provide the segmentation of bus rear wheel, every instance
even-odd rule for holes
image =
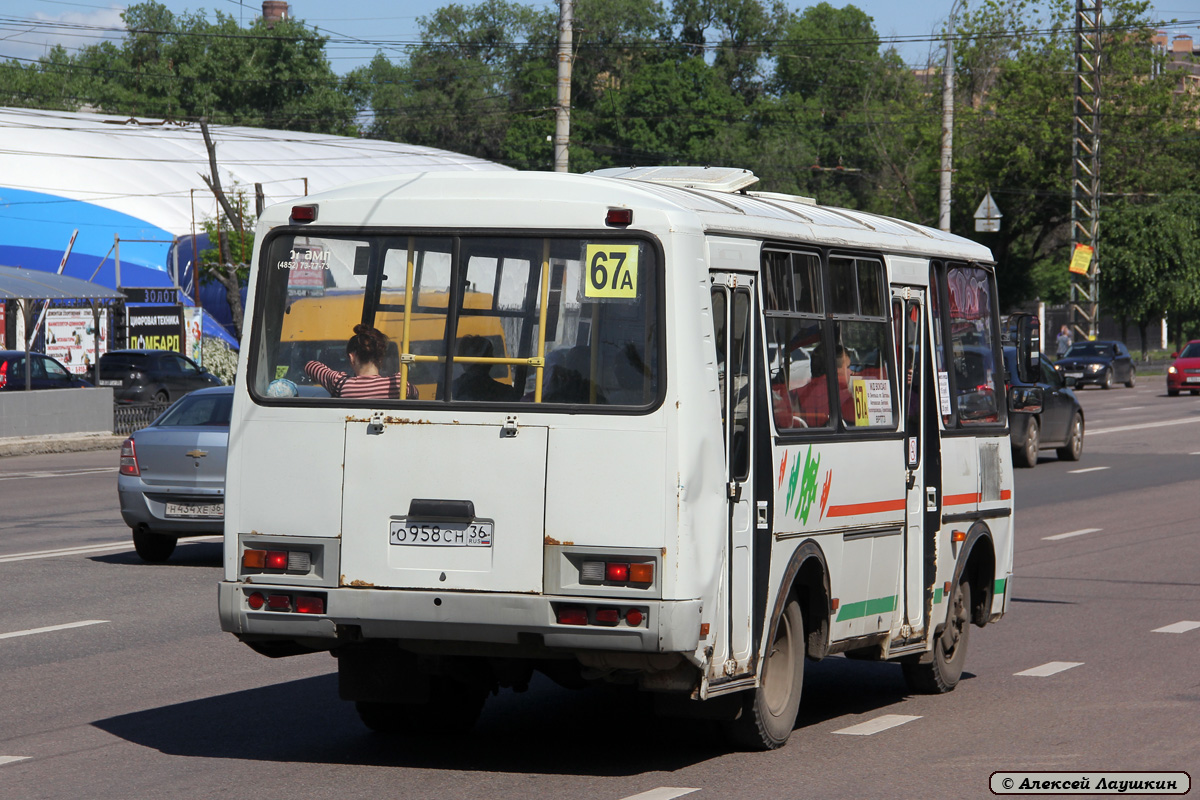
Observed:
[[[955,688],[961,677],[966,658],[970,629],[971,589],[968,581],[962,580],[956,587],[950,599],[950,607],[947,623],[934,642],[932,657],[928,663],[908,662],[902,664],[903,674],[909,688],[915,692],[925,694],[937,694],[949,692]]]
[[[488,693],[485,687],[465,685],[439,676],[431,678],[429,701],[415,703],[404,703],[361,701],[355,703],[356,710],[363,724],[372,731],[389,736],[460,735],[468,733],[479,717]]]
[[[805,653],[803,615],[798,602],[793,598],[788,601],[777,623],[775,636],[763,665],[760,686],[745,694],[742,707],[736,719],[724,723],[724,730],[730,742],[741,748],[751,750],[773,750],[785,744],[795,726],[802,692]]]

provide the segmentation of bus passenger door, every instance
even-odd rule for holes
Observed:
[[[930,372],[926,362],[929,358],[924,313],[924,290],[906,287],[893,289],[892,312],[895,328],[898,362],[902,365],[900,373],[903,421],[905,436],[906,516],[903,555],[903,622],[910,630],[901,632],[902,638],[913,638],[925,629],[926,586],[925,573],[926,545],[932,543],[935,532],[931,532],[927,543],[923,534],[927,499],[927,487],[936,491],[936,482],[927,481],[927,455],[925,403],[936,401],[937,394],[927,384]]]
[[[755,526],[755,492],[752,479],[753,449],[754,382],[753,335],[755,324],[753,278],[745,275],[714,274],[712,292],[713,312],[726,453],[726,489],[728,502],[727,583],[727,612],[725,622],[729,634],[723,640],[725,676],[742,674],[752,669],[752,551]]]

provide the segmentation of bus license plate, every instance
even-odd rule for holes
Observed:
[[[167,502],[165,506],[165,515],[170,518],[187,517],[212,518],[224,518],[224,503],[175,503]]]
[[[390,521],[390,544],[395,545],[480,547],[492,547],[493,524],[491,521],[474,521],[469,523],[450,521],[431,522],[412,519],[399,519]]]

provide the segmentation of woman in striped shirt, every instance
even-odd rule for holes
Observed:
[[[388,339],[380,330],[368,325],[360,324],[355,326],[353,335],[347,343],[347,354],[355,374],[351,375],[337,371],[318,361],[309,361],[305,367],[305,372],[310,378],[324,386],[331,396],[352,399],[380,398],[402,399],[400,374],[385,376],[379,372],[387,351]],[[418,399],[416,386],[409,382],[403,396],[407,399]]]

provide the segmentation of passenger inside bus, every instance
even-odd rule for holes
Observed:
[[[588,377],[591,373],[591,348],[587,345],[578,345],[568,348],[560,348],[547,355],[547,376],[542,398],[543,402],[552,403],[585,404],[607,404],[607,398],[597,385]]]
[[[775,414],[778,427],[826,427],[830,422],[830,409],[828,395],[827,360],[822,353],[823,347],[818,347],[813,353],[811,358],[813,379],[796,390],[786,391],[781,387],[772,387],[775,400]],[[850,356],[840,343],[836,349],[836,375],[842,415],[848,426],[853,426],[855,417],[853,397],[849,389],[850,371]]]
[[[337,371],[318,361],[309,361],[305,366],[305,373],[314,381],[321,384],[332,396],[353,399],[376,398],[401,399],[401,379],[399,374],[384,376],[379,369],[388,351],[389,340],[380,330],[364,324],[357,324],[345,350],[355,375]],[[406,399],[417,399],[417,387],[409,381],[405,394]]]
[[[519,393],[516,387],[492,378],[490,373],[494,365],[490,363],[463,363],[463,373],[457,377],[452,384],[453,398],[457,400],[476,401],[514,401],[519,399]],[[463,337],[459,340],[457,348],[459,356],[469,357],[492,358],[494,351],[492,343],[484,336],[472,334]]]

